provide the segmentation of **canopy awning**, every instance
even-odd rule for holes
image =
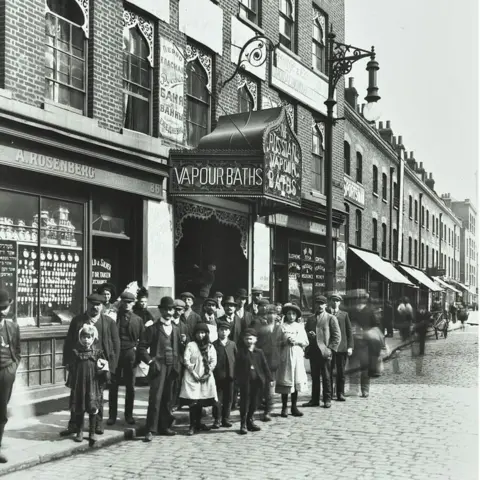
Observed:
[[[465,291],[469,291],[469,287],[460,282],[450,278],[448,281],[453,283],[460,288]]]
[[[458,293],[462,293],[461,292],[451,285],[445,282],[441,279],[438,277],[433,277],[434,281],[444,288],[449,289],[454,292]]]
[[[402,265],[399,266],[408,274],[414,278],[420,283],[432,291],[437,292],[443,291],[444,290],[433,281],[422,271],[412,267],[409,267]]]
[[[374,253],[361,250],[351,247],[348,248],[359,257],[373,269],[379,273],[389,281],[393,283],[399,283],[407,285],[414,285],[403,275],[391,264],[387,262],[380,258],[380,256]]]

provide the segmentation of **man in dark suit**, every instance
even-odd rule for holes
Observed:
[[[115,372],[120,354],[120,341],[117,326],[114,320],[103,313],[105,299],[103,294],[95,293],[87,296],[87,308],[85,312],[74,317],[71,322],[64,342],[63,351],[63,363],[68,373],[69,367],[73,362],[73,350],[78,342],[78,337],[80,329],[86,324],[90,324],[96,327],[98,334],[98,338],[97,342],[98,348],[102,350],[108,362],[110,372]],[[77,431],[76,420],[72,413],[67,429],[59,433],[62,436],[67,436]],[[103,402],[97,414],[96,434],[103,434]],[[102,388],[106,385],[101,384]]]
[[[235,297],[237,304],[236,314],[242,321],[242,329],[248,328],[253,318],[251,312],[247,311],[247,307],[246,303],[248,299],[248,294],[246,289],[240,288],[236,293]]]
[[[259,287],[253,287],[251,291],[252,302],[245,307],[245,310],[255,315],[258,313],[258,305],[260,301],[263,297],[263,290]]]
[[[180,336],[180,350],[179,354],[182,363],[185,348],[191,337],[187,326],[181,319],[185,311],[186,305],[184,301],[178,299],[174,299],[174,313],[172,319],[172,323],[178,328]],[[172,387],[173,393],[171,404],[172,411],[175,411],[179,406],[179,397],[181,386],[182,375],[178,375],[174,381],[174,386]],[[182,372],[183,374],[183,367]]]
[[[170,403],[172,398],[174,383],[181,370],[180,355],[181,343],[179,329],[172,322],[174,311],[174,300],[170,297],[163,297],[158,307],[161,315],[160,320],[145,329],[140,340],[138,351],[139,359],[149,365],[148,375],[150,386],[146,424],[145,442],[152,442],[153,434],[157,432],[161,435],[172,436],[176,434],[171,428],[174,418],[171,412]]]
[[[139,341],[145,327],[143,320],[132,311],[136,297],[131,293],[126,291],[121,294],[121,302],[117,316],[117,324],[120,340],[120,354],[118,364],[112,379],[109,394],[109,418],[106,425],[112,425],[116,422],[118,410],[118,392],[120,379],[123,378],[126,392],[125,401],[125,409],[124,414],[126,423],[130,425],[134,425],[133,411],[135,395],[135,384],[137,361],[137,357],[136,352]]]
[[[192,338],[194,329],[197,323],[201,323],[201,316],[192,309],[195,301],[195,297],[192,293],[188,292],[184,292],[180,294],[180,298],[185,304],[185,311],[181,317],[181,321],[187,325],[190,338]]]
[[[1,452],[1,447],[5,426],[7,422],[7,407],[10,400],[16,375],[17,368],[20,361],[20,331],[17,323],[7,319],[12,301],[7,291],[2,289],[0,291],[0,463],[6,463],[7,459]]]
[[[322,379],[323,399],[325,409],[331,407],[332,388],[330,376],[332,356],[337,349],[341,339],[340,329],[336,317],[326,312],[327,302],[326,296],[318,295],[315,297],[316,307],[316,313],[308,319],[305,326],[309,341],[308,355],[310,360],[312,383],[312,395],[311,400],[302,406],[309,407],[319,406],[320,400],[320,378]]]
[[[229,338],[237,345],[241,336],[241,332],[245,329],[242,320],[237,316],[236,311],[237,303],[233,296],[227,296],[224,302],[225,315],[217,319],[217,328],[220,322],[226,322],[230,325],[230,329]]]
[[[353,349],[353,337],[350,319],[347,312],[339,309],[342,301],[342,297],[336,293],[330,296],[331,310],[330,308],[330,313],[336,317],[340,328],[341,339],[336,352],[333,353],[331,368],[332,390],[333,392],[333,384],[334,370],[336,373],[336,395],[338,401],[345,401],[345,369],[347,358],[352,355]]]

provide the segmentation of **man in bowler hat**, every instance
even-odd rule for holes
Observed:
[[[237,303],[233,296],[226,296],[224,303],[225,315],[217,319],[217,328],[220,322],[226,322],[230,325],[229,334],[229,338],[236,344],[238,344],[242,332],[246,327],[236,313]]]
[[[323,397],[324,407],[331,408],[332,388],[330,376],[331,368],[331,363],[333,355],[337,350],[341,340],[341,334],[337,318],[326,311],[327,303],[326,297],[322,295],[315,296],[316,308],[316,313],[307,319],[305,327],[309,341],[309,347],[308,354],[311,368],[312,386],[312,395],[311,400],[302,406],[309,407],[319,406],[320,402],[320,376],[322,380]]]
[[[181,341],[178,327],[172,323],[174,312],[174,300],[170,297],[163,297],[158,307],[161,315],[160,320],[144,330],[139,344],[138,353],[139,359],[149,365],[148,377],[150,385],[146,425],[145,441],[150,442],[153,438],[153,434],[157,433],[168,436],[172,436],[176,434],[171,428],[174,418],[171,412],[171,402],[175,379],[179,376],[181,369]]]
[[[7,463],[7,458],[1,452],[1,448],[4,431],[7,420],[7,407],[10,400],[16,375],[17,368],[20,361],[20,331],[17,323],[7,319],[12,301],[7,291],[2,289],[0,291],[0,463]]]
[[[120,340],[116,322],[104,313],[104,307],[105,299],[103,294],[93,293],[87,297],[87,308],[85,312],[74,317],[71,322],[64,342],[63,351],[63,364],[68,372],[70,366],[73,362],[73,350],[76,346],[79,333],[84,324],[88,324],[93,325],[97,329],[98,335],[97,345],[104,353],[109,365],[110,372],[115,372],[120,354]],[[60,436],[67,436],[77,431],[75,415],[72,413],[66,430],[60,432]],[[103,403],[97,414],[97,419],[95,432],[100,435],[104,433],[103,422]],[[101,388],[106,387],[102,383]]]

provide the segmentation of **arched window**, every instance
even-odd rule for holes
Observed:
[[[357,209],[355,213],[355,242],[356,246],[361,247],[362,241],[362,214],[361,210]]]
[[[45,44],[45,98],[49,100],[75,109],[83,113],[85,112],[86,98],[86,68],[87,46],[86,36],[82,27],[86,21],[84,14],[75,0],[47,0],[46,7]]]
[[[317,126],[314,126],[312,136],[312,160],[313,188],[319,192],[324,193],[324,159],[323,140],[322,135]]]
[[[378,167],[375,165],[373,165],[372,170],[373,189],[373,193],[377,194],[378,196]]]
[[[206,72],[198,59],[187,63],[187,96],[187,144],[192,147],[196,147],[202,137],[207,134],[210,126],[210,95],[207,87],[208,83],[208,76]]]
[[[382,236],[381,253],[382,257],[386,257],[387,255],[387,225],[384,223],[382,223]]]
[[[148,58],[150,54],[150,49],[144,36],[140,31],[138,26],[134,26],[130,28],[126,26],[124,30],[123,63],[124,114],[124,128],[146,134],[151,134],[152,77],[152,70]]]
[[[252,111],[254,108],[254,101],[252,95],[245,85],[238,89],[237,93],[238,97],[238,112],[241,113]]]
[[[350,206],[346,203],[345,202],[344,206],[346,214],[345,225],[345,241],[348,245],[350,242]]]
[[[351,171],[350,150],[350,144],[346,141],[344,141],[344,173],[348,175],[350,175]]]
[[[280,43],[289,49],[293,51],[295,47],[295,26],[294,11],[293,2],[290,0],[279,0],[279,37]]]
[[[313,24],[312,43],[312,67],[324,73],[326,69],[325,54],[325,25],[326,23],[325,18],[321,12],[314,8]]]
[[[360,152],[356,152],[356,180],[358,183],[362,183],[363,179],[363,161],[362,156]]]
[[[372,251],[378,251],[378,223],[377,219],[373,218],[372,221]]]

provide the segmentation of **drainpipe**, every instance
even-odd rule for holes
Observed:
[[[422,252],[421,244],[422,236],[422,225],[424,217],[422,219],[422,205],[423,193],[419,193],[419,230],[418,234],[419,240],[418,239],[419,257],[419,269],[422,269],[423,262],[422,259],[424,259],[424,252],[422,256]]]
[[[443,269],[442,252],[442,246],[443,232],[443,228],[442,223],[443,213],[440,213],[439,218],[440,235],[439,240],[439,258],[440,268],[437,263],[437,268]]]
[[[404,246],[402,241],[403,235],[403,223],[404,195],[404,161],[401,155],[401,150],[399,153],[398,179],[399,202],[399,206],[397,220],[398,244],[399,245],[398,252],[398,256],[396,260],[400,262],[402,258]]]
[[[393,244],[392,240],[393,226],[393,204],[394,200],[393,183],[393,174],[395,170],[395,167],[390,167],[390,191],[389,214],[390,219],[389,224],[389,259],[391,262],[393,255]]]
[[[457,245],[456,237],[456,233],[457,225],[454,225],[454,230],[453,255],[453,276],[456,281],[457,276],[456,273],[456,254],[455,256],[456,248],[456,243]]]

